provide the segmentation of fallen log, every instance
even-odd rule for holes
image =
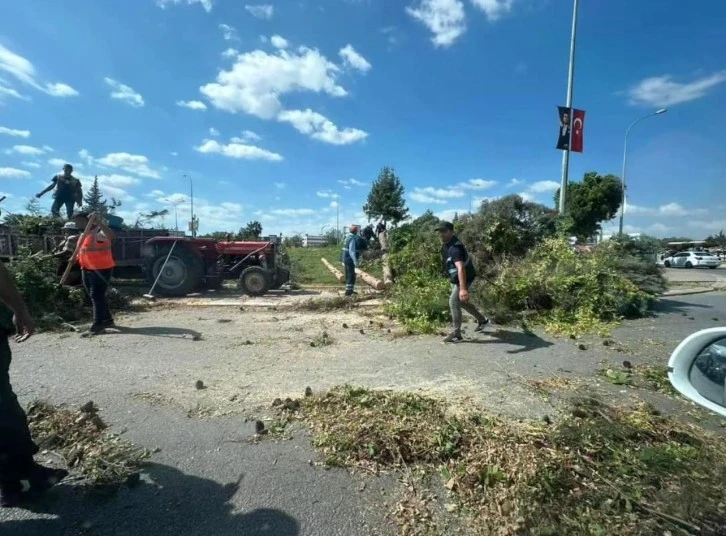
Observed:
[[[338,281],[340,283],[345,283],[345,277],[343,273],[332,265],[327,259],[321,258],[322,262]]]
[[[387,238],[387,234],[385,231],[379,234],[379,242],[381,246],[382,256],[383,280],[385,288],[390,288],[393,284],[393,276],[390,267],[388,252]]]
[[[356,267],[355,270],[356,274],[362,278],[364,282],[376,290],[380,291],[385,289],[385,284],[380,280],[374,277],[360,269]]]

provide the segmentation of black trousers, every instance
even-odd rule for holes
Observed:
[[[106,269],[104,270],[82,270],[82,278],[83,284],[92,302],[93,314],[93,325],[100,327],[114,320],[111,314],[106,293],[109,285],[109,281],[112,273],[112,269]]]
[[[9,370],[12,357],[7,335],[0,333],[0,485],[5,482],[16,480],[25,475],[34,462],[33,457],[39,450],[36,444],[32,440],[26,415],[19,403],[10,383]]]
[[[355,265],[352,259],[346,257],[344,261],[345,271],[345,289],[346,293],[352,293],[354,290],[356,279]]]
[[[75,201],[74,199],[60,198],[55,198],[52,205],[51,210],[52,215],[56,217],[60,217],[60,210],[62,206],[65,206],[67,217],[70,220],[73,216]]]

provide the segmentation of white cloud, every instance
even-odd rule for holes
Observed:
[[[205,153],[217,153],[231,158],[253,160],[261,159],[271,161],[282,161],[283,157],[276,153],[251,145],[233,142],[226,145],[220,143],[215,140],[203,140],[201,145],[195,148],[198,152]]]
[[[220,132],[216,129],[214,127],[210,127],[209,132],[210,136],[217,137],[220,135]]]
[[[516,178],[512,178],[507,184],[508,187],[511,187],[519,185],[525,182]]]
[[[83,165],[79,163],[69,162],[69,160],[65,160],[60,158],[52,158],[48,160],[48,164],[53,167],[61,169],[66,163],[70,163],[74,168],[74,169],[83,167]]]
[[[351,128],[339,129],[336,125],[323,115],[310,109],[304,110],[289,110],[281,112],[278,117],[279,121],[287,122],[300,132],[320,141],[335,145],[346,145],[358,142],[367,138],[368,133],[362,130],[355,128]]]
[[[279,49],[284,49],[288,47],[288,41],[282,37],[278,35],[273,35],[270,39],[271,44],[275,47]]]
[[[79,92],[70,86],[66,84],[62,83],[50,83],[46,85],[46,91],[50,96],[59,97],[65,97],[78,96]]]
[[[261,140],[261,136],[260,136],[256,133],[250,130],[244,130],[242,133],[241,139],[247,141],[257,141]]]
[[[726,81],[726,69],[687,83],[674,82],[670,75],[666,75],[646,78],[628,90],[627,94],[631,104],[658,107],[666,107],[698,99],[704,96],[712,89]]]
[[[671,216],[685,216],[689,214],[689,211],[679,204],[674,202],[659,207],[659,213],[664,215]]]
[[[236,57],[239,53],[239,51],[231,47],[226,49],[226,50],[222,52],[222,56],[226,58],[232,58]]]
[[[269,211],[268,213],[275,216],[291,217],[310,216],[314,215],[318,212],[316,210],[303,208],[301,209],[274,209]]]
[[[526,189],[530,193],[539,193],[554,192],[560,187],[560,183],[550,180],[546,180],[542,181],[539,181],[532,184]]]
[[[339,54],[343,60],[344,64],[345,65],[365,73],[369,71],[372,67],[370,63],[354,49],[352,45],[348,44],[346,46],[340,49]]]
[[[52,151],[52,148],[45,146],[42,148],[38,148],[33,146],[25,145],[14,145],[11,149],[5,150],[6,154],[19,154],[36,156]]]
[[[27,138],[31,135],[29,130],[24,130],[14,129],[2,126],[0,126],[0,134],[9,135],[9,136]]]
[[[341,71],[339,67],[320,54],[317,50],[301,47],[294,52],[280,50],[273,54],[258,50],[238,55],[234,65],[228,70],[221,70],[218,74],[215,82],[200,86],[200,91],[216,108],[232,113],[242,112],[265,119],[274,119],[283,109],[280,99],[283,95],[294,92],[302,92],[325,93],[332,96],[341,97],[347,95],[346,89],[337,84],[336,80]]]
[[[489,189],[497,184],[497,182],[492,180],[486,180],[479,178],[475,178],[468,181],[457,184],[456,188],[464,189],[477,190]]]
[[[518,195],[525,201],[530,202],[534,202],[536,198],[535,197],[532,193],[526,192],[522,192]]]
[[[260,19],[271,19],[274,13],[274,6],[267,4],[261,4],[259,5],[245,5],[245,9],[253,16]]]
[[[37,80],[37,73],[35,68],[31,62],[25,58],[13,52],[0,43],[0,72],[4,72],[12,76],[18,81],[23,84],[32,87],[49,95],[55,97],[64,97],[77,96],[79,93],[69,85],[60,82],[43,84]],[[14,89],[7,86],[7,82],[0,89],[0,95],[8,95],[17,98],[25,98]]]
[[[274,185],[277,189],[283,189],[286,187],[286,183],[282,182],[275,182]]]
[[[3,102],[3,97],[8,96],[22,100],[29,100],[29,98],[21,94],[17,91],[11,88],[0,85],[0,104],[4,103]]]
[[[159,172],[149,167],[149,162],[148,158],[142,155],[136,155],[123,152],[119,153],[110,153],[103,157],[97,160],[93,159],[84,149],[78,153],[83,157],[98,165],[121,169],[129,173],[135,174],[143,177],[159,179],[161,176]]]
[[[436,47],[449,47],[466,31],[466,19],[463,2],[459,0],[420,0],[417,7],[407,7],[406,12],[429,29],[433,34],[431,40]]]
[[[27,171],[15,168],[9,167],[0,167],[0,177],[5,178],[30,178],[31,174]]]
[[[142,181],[137,178],[125,175],[113,174],[108,175],[97,175],[98,179],[99,185],[103,193],[106,198],[114,198],[123,202],[129,202],[135,200],[135,197],[128,193],[127,189],[131,187],[139,185]]]
[[[330,190],[325,190],[323,191],[317,191],[316,194],[318,197],[325,198],[335,199],[339,198],[339,195]]]
[[[452,221],[457,215],[460,216],[466,214],[468,214],[469,210],[468,208],[461,208],[459,209],[450,209],[434,212],[435,216],[442,220],[448,221]]]
[[[207,106],[203,102],[195,100],[185,101],[181,100],[176,103],[177,107],[178,106],[187,108],[193,110],[206,110]]]
[[[514,0],[470,0],[476,7],[483,11],[490,22],[494,22],[510,12],[513,6]]]
[[[416,202],[430,204],[445,204],[449,202],[444,199],[437,198],[419,191],[415,191],[408,195],[409,199]]]
[[[207,232],[223,230],[230,231],[235,231],[244,225],[244,209],[242,204],[231,202],[214,203],[202,197],[194,197],[194,213],[199,219],[201,232]],[[147,203],[139,203],[133,207],[132,211],[120,215],[124,217],[128,214],[128,219],[134,221],[139,212],[145,212],[152,209],[170,208],[170,214],[166,223],[174,225],[174,210],[178,215],[180,228],[186,229],[190,211],[189,197],[185,194],[176,192],[169,193],[159,190],[155,190],[144,195],[151,201]]]
[[[223,38],[228,41],[233,40],[239,40],[238,33],[237,35],[237,30],[233,27],[229,25],[225,24],[219,24],[219,28],[223,34]]]
[[[111,78],[108,77],[104,78],[105,83],[111,87],[112,91],[110,95],[112,99],[120,100],[133,107],[143,107],[145,104],[143,97],[129,86],[121,83]]]
[[[157,0],[157,5],[162,8],[164,8],[168,5],[178,5],[184,3],[188,5],[192,5],[197,4],[201,5],[206,12],[211,12],[213,5],[212,0]]]
[[[709,210],[701,208],[687,208],[676,202],[667,203],[656,208],[647,207],[638,205],[633,205],[626,202],[625,211],[626,214],[660,215],[674,217],[681,217],[707,214]]]
[[[354,186],[366,186],[366,183],[359,181],[358,180],[354,178],[349,178],[351,179],[340,180],[336,181],[340,184],[346,189],[350,189]]]
[[[39,163],[35,162],[27,161],[23,161],[25,162],[21,162],[21,166],[22,165],[26,167],[36,168],[40,168],[41,166]]]

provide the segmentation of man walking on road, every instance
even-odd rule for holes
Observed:
[[[106,293],[115,263],[112,253],[112,243],[114,234],[101,219],[98,214],[81,212],[75,215],[75,222],[79,229],[85,229],[90,220],[90,225],[88,233],[82,236],[78,252],[78,262],[82,270],[82,278],[83,284],[92,301],[93,311],[93,322],[86,335],[93,335],[101,333],[107,328],[114,328],[115,324],[109,307]]]
[[[33,457],[39,450],[31,437],[26,415],[19,403],[10,383],[9,372],[12,357],[8,337],[14,330],[16,343],[22,343],[33,335],[35,327],[34,322],[23,299],[19,293],[13,278],[1,261],[0,263],[0,502],[0,506],[7,507],[16,506],[25,498],[33,494],[45,492],[67,476],[67,471],[60,469],[52,469],[36,464]],[[5,306],[13,312],[12,316]]]
[[[74,204],[77,204],[80,209],[83,201],[82,185],[80,181],[72,175],[73,167],[69,164],[65,164],[63,168],[63,173],[57,175],[52,178],[51,183],[48,187],[36,195],[36,198],[40,198],[46,193],[54,189],[54,201],[51,208],[52,215],[59,218],[61,206],[65,206],[68,219],[72,218],[74,210]]]
[[[351,225],[349,233],[345,237],[342,249],[342,259],[345,269],[345,296],[350,296],[357,294],[354,289],[356,281],[356,274],[355,270],[359,263],[358,234],[359,229],[357,225]]]
[[[453,328],[452,332],[445,338],[443,342],[457,342],[463,340],[461,333],[462,317],[462,308],[477,319],[476,332],[482,332],[489,322],[488,318],[478,311],[476,307],[469,302],[468,289],[476,277],[476,273],[472,260],[463,244],[454,233],[454,227],[451,222],[443,221],[437,226],[443,244],[442,251],[442,259],[446,274],[451,282],[451,294],[449,299]]]

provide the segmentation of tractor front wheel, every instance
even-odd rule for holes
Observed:
[[[262,296],[267,293],[270,288],[271,282],[270,272],[259,266],[251,266],[242,271],[239,278],[240,287],[244,293],[250,296]]]
[[[175,297],[184,296],[195,291],[201,282],[204,271],[203,263],[194,253],[183,247],[177,247],[172,252],[165,266],[169,248],[160,249],[155,256],[151,258],[147,265],[147,278],[152,286],[157,277],[161,273],[153,293],[166,296]]]

